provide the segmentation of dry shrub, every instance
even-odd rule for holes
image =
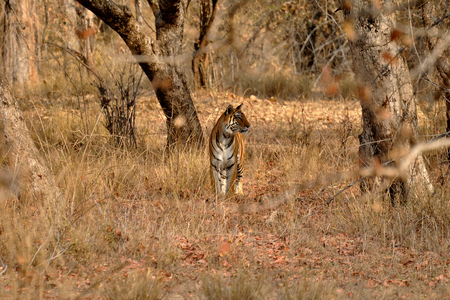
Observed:
[[[113,145],[121,147],[127,146],[132,147],[137,147],[135,131],[136,123],[136,99],[143,73],[138,77],[136,65],[130,65],[128,68],[124,67],[118,75],[110,72],[109,76],[113,82],[113,85],[107,84],[108,80],[102,81],[99,80],[96,84],[99,94],[100,105],[105,118],[105,127],[111,135]]]

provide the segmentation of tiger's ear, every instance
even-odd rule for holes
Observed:
[[[240,111],[243,105],[243,103],[241,103],[236,109],[236,111]]]
[[[225,115],[228,115],[232,113],[233,111],[234,110],[232,105],[229,105],[226,110],[225,113]]]

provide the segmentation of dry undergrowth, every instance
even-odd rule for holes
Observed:
[[[443,298],[448,296],[450,219],[446,165],[441,163],[443,152],[436,151],[426,156],[437,191],[434,196],[423,196],[419,190],[406,206],[391,207],[381,196],[363,197],[356,185],[320,209],[315,210],[350,182],[342,180],[298,192],[293,199],[275,208],[240,214],[237,208],[242,205],[262,203],[265,197],[277,196],[296,183],[313,181],[322,176],[356,169],[357,135],[360,127],[357,103],[332,101],[286,102],[205,93],[198,94],[196,103],[205,132],[209,132],[226,103],[243,104],[252,126],[246,139],[247,149],[244,183],[245,196],[219,203],[218,210],[209,184],[207,153],[184,153],[167,158],[163,150],[165,139],[164,121],[155,99],[151,97],[141,98],[137,109],[138,149],[118,149],[112,147],[94,99],[90,97],[82,116],[65,100],[48,106],[38,99],[24,111],[36,142],[56,177],[65,197],[57,201],[43,202],[31,198],[24,187],[19,197],[8,195],[2,198],[0,213],[0,297],[20,298],[87,299],[100,297],[107,299],[264,299],[409,298]],[[441,114],[421,122],[422,135],[438,132],[444,127]]]

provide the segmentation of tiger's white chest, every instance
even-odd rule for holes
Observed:
[[[219,152],[214,154],[217,159],[214,163],[220,170],[227,168],[231,165],[235,163],[234,150],[234,144],[230,145],[227,149],[227,145],[228,146],[230,141],[225,140],[225,142],[221,142],[216,145],[220,146],[215,149],[223,149],[218,151]]]

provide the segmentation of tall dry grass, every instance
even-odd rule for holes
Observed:
[[[258,248],[246,248],[228,253],[227,261],[242,271],[229,278],[211,274],[223,267],[223,258],[214,240],[224,237],[234,244],[242,234],[254,237],[278,236],[289,237],[290,247],[286,255],[292,259],[306,248],[312,248],[318,256],[327,254],[317,243],[319,237],[346,233],[359,241],[355,251],[376,255],[376,249],[405,249],[414,253],[432,252],[441,253],[448,251],[450,238],[447,171],[442,150],[425,154],[437,190],[434,196],[412,189],[407,205],[392,207],[384,193],[364,197],[356,186],[335,198],[323,207],[319,207],[352,181],[339,179],[298,192],[293,199],[269,210],[264,209],[264,197],[274,197],[301,183],[313,182],[327,174],[340,174],[357,168],[358,129],[346,119],[328,128],[317,127],[302,117],[305,112],[295,113],[289,122],[267,124],[261,121],[254,123],[246,139],[246,155],[243,197],[216,203],[210,184],[207,153],[187,151],[168,157],[164,151],[165,138],[163,126],[154,126],[144,115],[138,116],[138,144],[136,148],[113,147],[95,99],[87,95],[81,114],[75,101],[62,99],[49,106],[45,97],[36,97],[29,105],[22,99],[26,120],[35,142],[53,173],[64,197],[44,202],[34,198],[22,186],[17,196],[13,194],[2,196],[0,214],[0,265],[5,281],[0,296],[28,299],[45,297],[50,289],[57,297],[69,298],[98,295],[108,298],[132,299],[147,298],[157,299],[173,295],[195,295],[201,298],[263,299],[269,296],[288,299],[309,299],[345,297],[339,290],[351,291],[354,298],[368,294],[364,290],[325,275],[311,281],[295,279],[298,289],[288,282],[282,286],[274,279],[294,276],[297,272],[287,268],[285,273],[262,267],[263,275],[258,276]],[[186,253],[179,245],[180,238],[197,242],[207,262],[207,267],[189,270],[177,277],[178,283],[168,283],[165,278],[185,268]],[[437,114],[433,124],[422,122],[420,134],[425,140],[444,126],[442,114]],[[261,209],[254,213],[238,214],[240,205],[260,204]],[[216,99],[218,107],[225,107],[228,100],[224,97]],[[430,266],[430,274],[439,273],[440,267]],[[390,290],[379,296],[391,297],[396,291]],[[140,266],[128,271],[130,260]],[[146,98],[142,98],[146,106],[154,105]],[[214,119],[215,115],[202,118]]]
[[[352,283],[349,279],[378,265],[383,266],[367,277],[398,278],[404,277],[400,253],[408,253],[412,258],[428,252],[434,258],[449,251],[450,232],[448,166],[442,149],[427,153],[425,157],[436,192],[433,196],[414,189],[406,205],[392,206],[385,194],[374,193],[364,196],[356,186],[333,198],[352,181],[339,178],[298,192],[294,198],[270,209],[265,209],[264,202],[301,183],[314,182],[328,174],[340,174],[357,168],[358,127],[347,119],[326,129],[305,119],[309,111],[294,113],[288,122],[265,123],[253,115],[251,131],[246,138],[247,145],[244,181],[244,197],[216,203],[209,181],[207,152],[181,152],[169,158],[164,153],[165,133],[163,120],[146,115],[160,112],[148,80],[144,77],[138,101],[137,148],[113,147],[96,97],[95,78],[66,53],[47,44],[40,65],[42,83],[15,91],[35,142],[61,189],[63,197],[44,201],[34,198],[23,185],[18,191],[2,191],[0,198],[0,298],[28,299],[47,298],[72,299],[98,296],[108,299],[210,298],[249,299],[279,298],[284,299],[306,299],[367,298],[390,299],[407,295],[411,298],[439,298],[449,292],[445,285],[431,289],[420,278],[432,278],[447,271],[446,267],[431,263],[416,270],[407,287],[384,286],[374,292],[363,285]],[[223,110],[230,99],[216,92],[229,89],[238,95],[306,101],[313,95],[314,86],[332,52],[320,54],[315,74],[292,72],[290,51],[283,34],[273,34],[268,30],[249,46],[253,49],[239,61],[236,52],[222,49],[212,56],[209,73],[210,91],[198,93],[196,104],[204,112],[206,107],[214,105]],[[107,78],[129,62],[125,45],[109,30],[98,35],[98,45],[95,59],[100,77]],[[425,141],[445,129],[444,103],[418,102],[429,119],[420,122],[420,140]],[[265,7],[285,14],[269,1],[261,1],[241,12],[238,29],[243,34],[255,33],[266,16]],[[344,266],[326,259],[341,254],[328,248],[327,237],[348,236],[356,243]],[[284,253],[289,263],[282,269],[270,264],[270,258],[258,246],[266,239],[268,245],[274,245],[278,239],[284,239],[288,245]],[[352,100],[355,83],[347,64],[339,64],[339,93],[337,97],[329,96],[330,105],[339,99]],[[284,51],[271,50],[275,56],[262,57],[259,48],[267,37],[272,41],[282,38]],[[64,39],[57,31],[62,24],[51,21],[47,41],[64,45]],[[192,18],[186,24],[187,49],[197,37],[197,20]],[[195,267],[187,265],[186,249],[200,252]],[[255,203],[260,208],[253,213],[239,213],[239,207]],[[209,128],[219,114],[203,116]],[[221,253],[220,246],[223,241],[233,246],[227,253]],[[286,18],[300,26],[307,24],[285,13]],[[259,61],[248,68],[241,67],[244,60]],[[3,166],[8,175],[19,176],[20,170],[9,170]],[[225,259],[237,271],[233,273],[224,266]],[[319,259],[320,265],[307,264],[314,257]],[[308,33],[299,27],[290,32]],[[273,60],[281,62],[275,70]],[[278,30],[290,29],[286,24]],[[336,273],[327,273],[335,267]],[[248,239],[255,244],[246,245]]]

